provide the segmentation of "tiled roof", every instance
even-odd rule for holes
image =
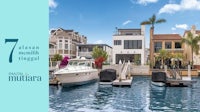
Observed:
[[[51,34],[52,34],[58,30],[61,30],[67,33],[69,32],[73,32],[73,30],[69,29],[70,30],[66,30],[62,28],[59,28],[55,30],[51,30]]]
[[[178,34],[154,34],[153,36],[153,40],[181,40],[182,37]]]

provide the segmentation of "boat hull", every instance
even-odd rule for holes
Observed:
[[[161,82],[155,82],[151,81],[151,84],[155,86],[164,87],[165,85],[165,83]]]
[[[60,74],[55,74],[58,79],[62,85],[66,87],[75,86],[81,85],[93,82],[99,79],[98,75],[98,71],[91,71],[89,72],[70,73]]]

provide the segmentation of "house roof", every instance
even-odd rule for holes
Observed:
[[[112,48],[112,47],[106,44],[77,44],[77,46],[107,46],[111,48]]]
[[[154,34],[153,36],[153,40],[181,40],[182,37],[178,34]]]
[[[59,29],[49,31],[52,33],[50,34],[52,34],[59,30],[61,30],[67,33],[69,32],[73,32],[75,30],[68,29],[70,30],[66,30],[62,28],[57,28]],[[77,33],[79,32],[74,32]]]

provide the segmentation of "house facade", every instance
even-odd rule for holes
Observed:
[[[113,60],[113,64],[118,64],[120,60],[123,61],[124,59],[127,63],[128,59],[130,62],[142,64],[142,65],[145,64],[146,61],[145,56],[145,26],[143,25],[141,25],[141,28],[137,29],[117,29],[116,35],[115,33],[113,36],[113,54],[112,58]]]
[[[195,52],[192,53],[191,49],[191,47],[189,45],[185,44],[184,45],[184,55],[186,56],[186,60],[189,62],[191,62],[192,58],[192,55],[193,54],[193,65],[200,69],[200,51],[199,49],[199,54],[194,53]],[[191,28],[191,30],[186,30],[184,33],[183,38],[187,38],[188,33],[191,32],[195,38],[195,36],[199,36],[200,34],[200,30],[196,30],[196,26],[193,25]],[[200,42],[198,42],[199,48],[200,46]]]
[[[153,49],[149,52],[152,53],[153,57],[151,61],[151,62],[155,63],[153,64],[154,66],[159,63],[159,65],[161,64],[161,60],[157,61],[159,60],[156,59],[159,54],[159,52],[162,48],[162,50],[166,50],[167,51],[173,55],[174,55],[178,54],[183,55],[184,49],[183,50],[183,45],[181,45],[181,41],[182,37],[178,34],[155,34],[152,36],[152,40],[151,42],[153,43],[151,43],[153,47]],[[171,61],[173,61],[169,58],[166,59],[167,63],[164,64],[171,65]]]
[[[96,46],[107,52],[108,56],[107,60],[105,61],[108,63],[112,63],[112,47],[106,44],[77,44],[77,51],[76,49],[77,53],[76,56],[79,57],[77,56],[81,57],[92,58],[92,52],[94,47]]]
[[[57,28],[59,29],[53,30],[50,32],[49,45],[49,54],[50,62],[51,60],[55,54],[59,54],[63,56],[67,56],[71,58],[75,58],[76,56],[77,48],[76,50],[76,45],[79,44],[86,44],[87,42],[87,37],[83,36],[85,35],[80,35],[79,33],[74,31],[75,30],[66,30],[61,28]]]

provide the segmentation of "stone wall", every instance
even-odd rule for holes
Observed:
[[[141,65],[139,66],[133,65],[132,64],[130,70],[131,68],[131,75],[149,75],[149,65]],[[112,65],[104,65],[102,69],[104,70],[105,69],[114,69],[118,72],[116,73],[119,74],[119,65],[118,64],[114,64]]]

